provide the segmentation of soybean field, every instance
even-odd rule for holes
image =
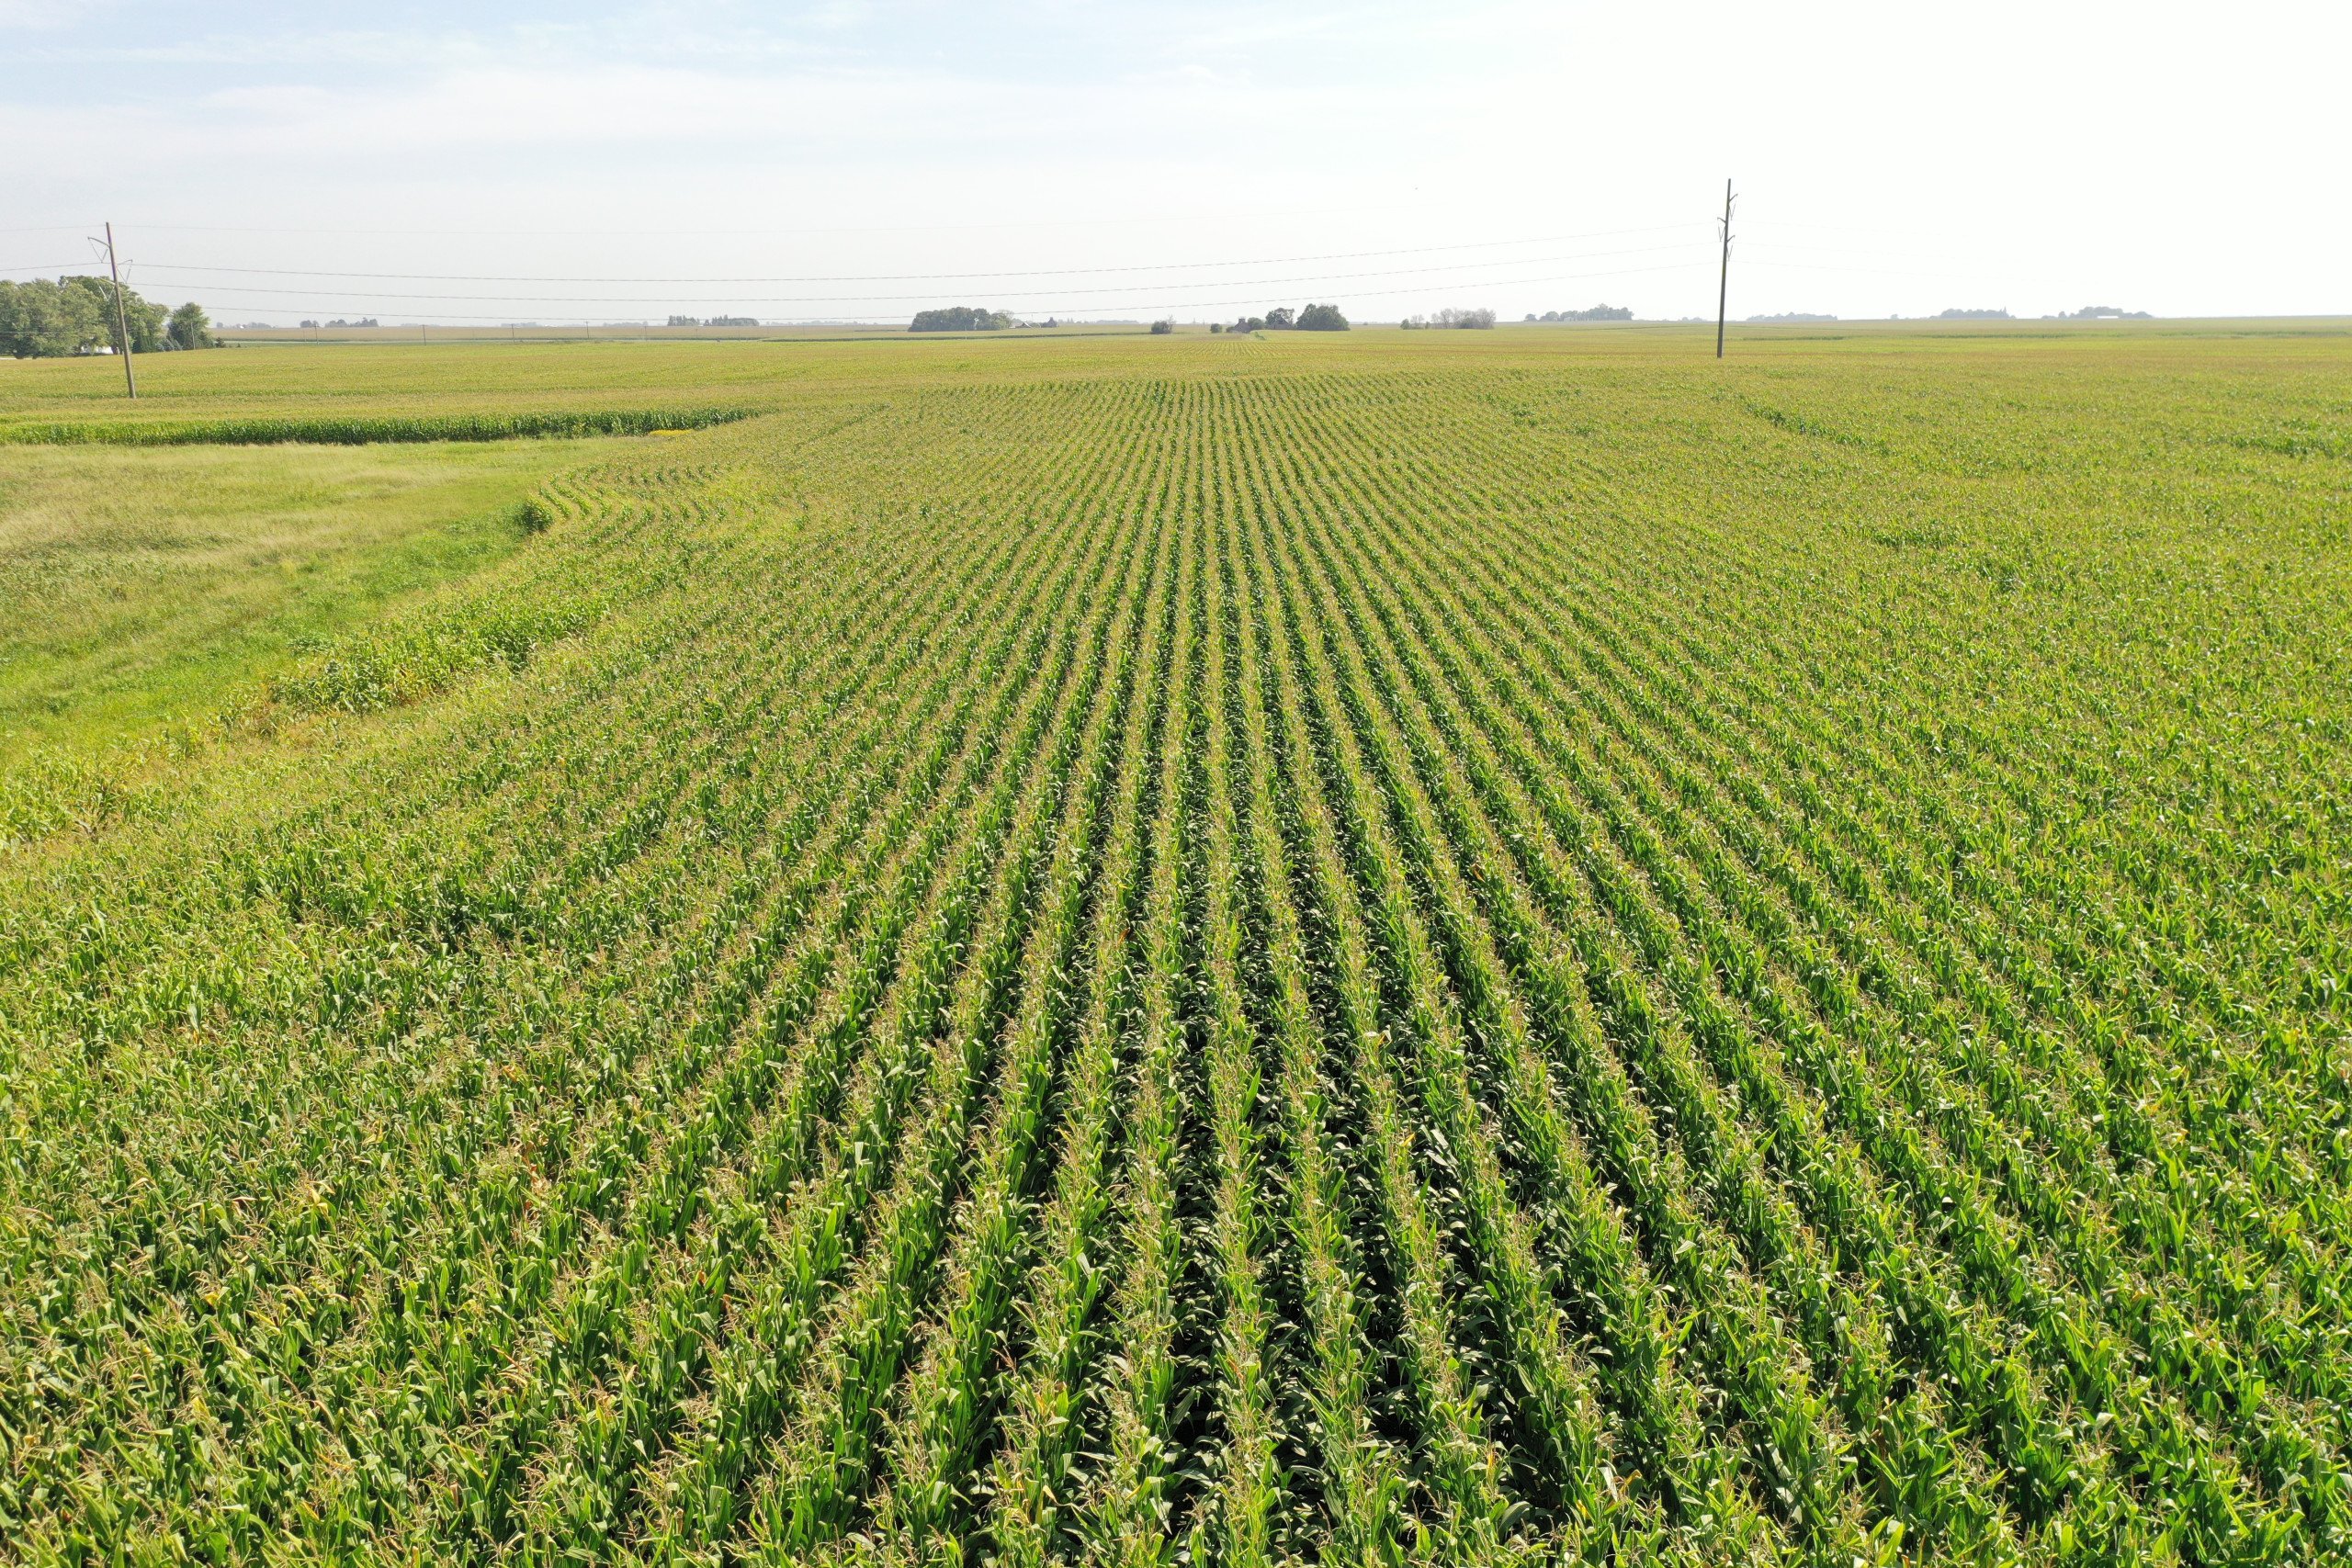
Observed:
[[[910,1563],[2284,1563],[2352,1560],[2352,346],[2343,327],[1756,331],[1721,365],[1693,329],[646,344],[254,347],[158,360],[129,410],[96,361],[0,369],[0,1558],[28,1562]]]

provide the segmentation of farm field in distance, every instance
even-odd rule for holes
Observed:
[[[0,365],[0,1556],[28,1562],[2171,1563],[2352,1561],[2352,330],[2336,322],[1747,330],[1722,365],[1695,328],[689,343],[253,345],[146,359],[135,406],[105,361]]]

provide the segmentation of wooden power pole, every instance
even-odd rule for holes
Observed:
[[[1722,267],[1719,283],[1719,299],[1717,358],[1724,358],[1727,299],[1728,254],[1732,235],[1730,226],[1734,199],[1732,182],[1727,178],[1724,215],[1720,221],[1722,246]]]
[[[113,285],[115,309],[119,335],[119,344],[125,374],[128,398],[136,399],[135,377],[131,361],[131,344],[127,324],[127,316],[110,220],[105,226],[109,271]]]

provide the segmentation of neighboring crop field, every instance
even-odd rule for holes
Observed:
[[[748,416],[682,434],[602,434],[514,488],[514,529],[258,654],[196,721],[175,674],[170,736],[46,718],[0,773],[0,1557],[33,1561],[1476,1562],[2312,1562],[2352,1550],[2352,336],[2310,330],[1759,334],[1719,367],[1697,334],[1568,331],[1081,341],[243,349],[159,362],[137,412],[103,402],[105,365],[0,366],[0,433],[138,418],[201,440],[243,429],[644,431],[663,409]],[[198,447],[0,446],[0,505],[33,462],[179,474]],[[0,545],[0,580],[40,584],[56,527]],[[253,460],[342,473],[353,450],[273,445]],[[30,602],[0,605],[0,647],[29,646]]]

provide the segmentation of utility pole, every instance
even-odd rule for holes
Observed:
[[[110,276],[113,285],[119,346],[126,380],[127,397],[135,400],[137,395],[123,292],[116,254],[110,221],[105,223],[106,242]]]
[[[1728,255],[1732,235],[1730,226],[1733,209],[1734,197],[1731,180],[1727,177],[1724,215],[1719,223],[1722,242],[1722,267],[1719,284],[1719,301],[1717,355],[1719,360],[1724,357],[1727,299]]]

